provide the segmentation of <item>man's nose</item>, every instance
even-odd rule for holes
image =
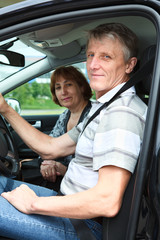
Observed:
[[[100,64],[99,63],[99,59],[95,56],[93,57],[92,58],[92,59],[90,63],[90,67],[91,69],[95,69],[99,68]]]

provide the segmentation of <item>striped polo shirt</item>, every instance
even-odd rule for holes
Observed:
[[[86,190],[95,186],[98,180],[98,171],[101,167],[111,165],[123,168],[133,173],[136,165],[139,154],[142,141],[147,111],[147,107],[140,98],[136,95],[134,86],[123,93],[113,102],[106,108],[101,110],[100,114],[89,123],[81,135],[81,132],[87,121],[100,106],[107,101],[109,101],[123,85],[123,83],[108,92],[92,104],[92,107],[85,121],[81,123],[68,132],[69,136],[77,143],[76,147],[75,156],[71,161],[61,184],[61,192],[66,195]]]

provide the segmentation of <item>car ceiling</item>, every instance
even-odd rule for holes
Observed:
[[[119,22],[124,24],[130,28],[136,33],[139,38],[139,43],[140,55],[143,50],[150,45],[155,44],[156,40],[156,31],[154,26],[152,22],[146,18],[138,16],[137,17],[133,16],[118,17],[106,19],[101,19],[89,21],[84,21],[72,23],[62,24],[64,25],[55,26],[28,33],[23,35],[19,36],[19,39],[23,41],[27,45],[31,46],[37,50],[45,54],[53,59],[63,60],[64,59],[70,58],[81,55],[85,55],[85,51],[86,39],[87,31],[102,23],[111,22]]]

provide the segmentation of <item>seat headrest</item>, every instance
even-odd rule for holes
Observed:
[[[140,66],[142,66],[147,62],[154,57],[155,57],[156,49],[156,45],[152,45],[150,46],[144,50],[143,54],[142,55],[141,61],[140,62]]]
[[[152,74],[153,70],[152,70],[149,75],[148,73],[146,76],[145,71],[143,77],[144,78],[142,78],[140,83],[136,86],[137,94],[149,95],[150,90],[151,86],[152,78]],[[142,57],[140,61],[140,68],[143,67],[144,64],[150,60],[153,59],[153,63],[154,61],[156,50],[156,45],[152,45],[150,46],[144,50],[143,55],[142,53]]]

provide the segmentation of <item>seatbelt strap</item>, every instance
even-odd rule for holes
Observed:
[[[76,231],[77,235],[80,240],[96,240],[96,238],[91,231],[91,230],[85,222],[85,220],[81,219],[71,219],[70,217],[70,222],[71,222],[73,226]]]
[[[152,71],[154,63],[154,57],[147,62],[136,72],[134,74],[122,87],[109,101],[104,103],[88,120],[81,133],[81,135],[84,131],[87,125],[99,114],[101,110],[109,105],[122,93],[126,91],[126,90],[139,83],[143,77],[144,73],[146,74],[144,75],[150,74]]]
[[[77,219],[69,218],[69,219],[73,226],[76,232],[79,239],[82,240],[96,240],[96,238],[91,231],[91,230],[85,222],[85,220],[81,219]],[[60,190],[57,194],[57,196],[64,196],[64,195]]]

